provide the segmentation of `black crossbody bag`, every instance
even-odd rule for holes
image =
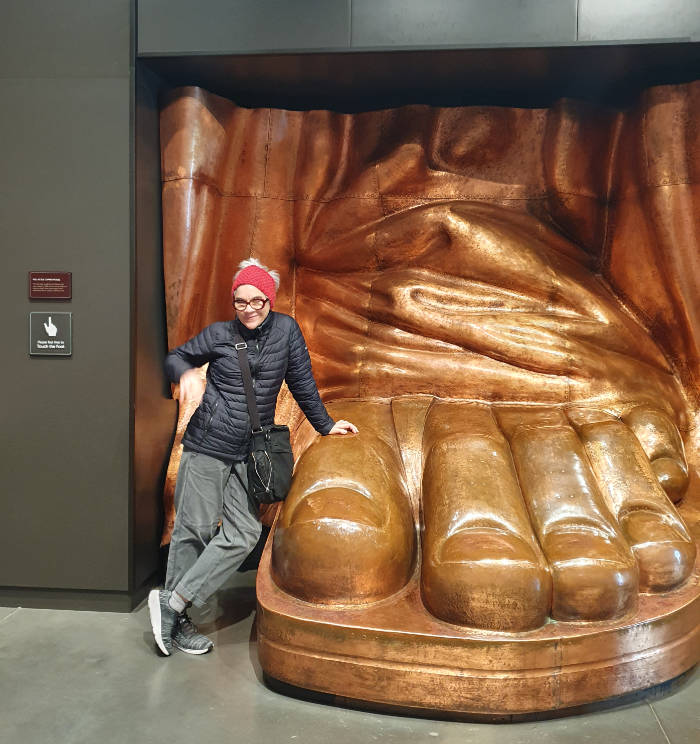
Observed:
[[[276,425],[261,426],[259,414],[257,408],[246,344],[240,335],[234,333],[234,347],[238,357],[252,429],[251,436],[251,449],[247,462],[248,492],[251,498],[258,504],[267,504],[284,500],[290,488],[293,468],[293,456],[290,441],[290,432],[288,426]]]

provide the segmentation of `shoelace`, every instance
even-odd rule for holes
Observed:
[[[183,631],[190,633],[198,633],[198,627],[193,623],[189,617],[186,612],[182,613],[178,619],[178,623]]]

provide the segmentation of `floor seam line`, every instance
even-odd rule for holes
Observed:
[[[11,617],[18,612],[21,608],[22,607],[17,607],[10,613],[5,617],[0,620],[0,624],[2,624]]]
[[[667,743],[671,744],[670,738],[668,736],[655,710],[651,702],[647,702],[665,738]]]

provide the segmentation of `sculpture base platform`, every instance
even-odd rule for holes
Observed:
[[[608,623],[573,623],[551,622],[534,631],[523,633],[502,633],[465,628],[437,620],[422,606],[417,573],[403,591],[384,601],[359,607],[345,606],[326,607],[301,601],[280,590],[270,577],[271,536],[262,557],[257,580],[258,614],[258,652],[265,675],[290,685],[353,700],[419,712],[503,716],[552,711],[585,705],[645,689],[675,678],[700,661],[700,556],[690,579],[676,591],[665,594],[641,594],[635,613]],[[700,538],[700,499],[696,497],[682,505],[680,510],[696,539]]]

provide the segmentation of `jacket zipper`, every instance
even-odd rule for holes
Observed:
[[[251,374],[253,386],[255,387],[257,370],[259,362],[260,352],[259,339],[257,338],[255,339],[256,357],[255,364],[251,368]]]
[[[217,397],[213,407],[212,412],[207,423],[199,440],[197,444],[201,444],[207,434],[213,420],[215,414],[218,407],[219,401],[220,399],[217,390]]]

